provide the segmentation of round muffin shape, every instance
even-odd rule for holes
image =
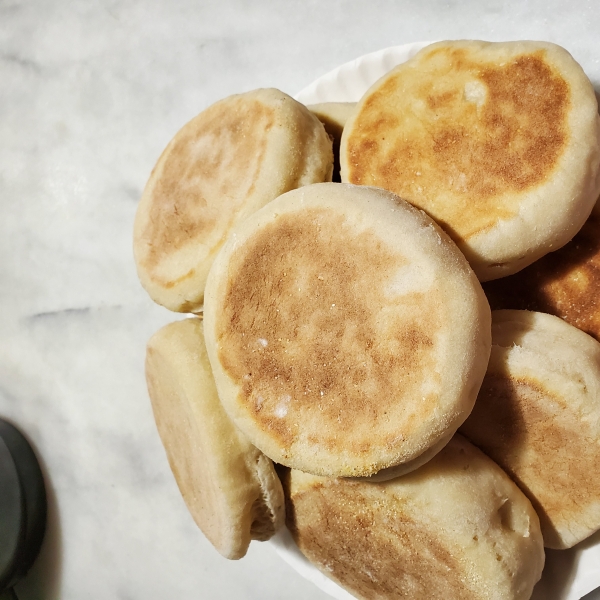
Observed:
[[[239,225],[216,259],[207,281],[204,316],[206,343],[221,401],[234,422],[264,454],[284,465],[320,475],[339,476],[370,476],[387,468],[421,464],[418,458],[455,432],[471,410],[488,362],[490,338],[490,310],[480,285],[461,252],[428,216],[389,192],[375,188],[331,183],[312,185],[284,194]]]
[[[370,483],[344,479],[324,478],[293,470],[284,478],[284,491],[286,495],[286,523],[301,552],[320,570],[359,599],[380,600],[528,600],[541,574],[544,563],[544,552],[538,517],[527,498],[500,468],[461,436],[457,435],[430,462],[410,474],[382,483]]]
[[[226,558],[238,559],[244,556],[252,539],[263,541],[269,539],[284,522],[284,500],[281,485],[271,461],[252,445],[234,426],[222,408],[215,387],[206,351],[201,320],[196,317],[167,325],[154,334],[148,343],[146,359],[146,378],[157,427],[169,461],[170,466],[185,502],[196,523],[216,549]]]
[[[282,193],[307,184],[331,180],[333,165],[332,143],[320,121],[303,105],[277,89],[261,89],[223,99],[202,112],[179,131],[163,152],[152,172],[138,207],[134,227],[134,253],[139,279],[154,301],[174,311],[197,312],[202,308],[205,281],[214,257],[236,223]]]
[[[549,253],[528,267],[513,275],[484,284],[483,288],[493,310],[508,309],[526,310],[552,314],[583,331],[600,341],[600,207],[597,202],[591,215],[573,240],[557,251]]]
[[[560,549],[571,547],[600,529],[600,481],[594,475],[600,463],[600,343],[557,317],[541,313],[512,310],[492,311],[492,349],[489,366],[474,409],[460,431],[504,469],[528,496],[539,515],[546,547]]]
[[[600,120],[593,87],[581,68],[563,48],[546,42],[510,42],[446,41],[427,46],[414,57],[390,71],[366,92],[344,128],[340,149],[341,181],[390,189],[434,218],[459,246],[482,282],[514,273],[568,242],[585,222],[600,191]]]

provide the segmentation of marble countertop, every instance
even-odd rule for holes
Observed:
[[[324,600],[328,597],[291,570],[267,544],[253,543],[247,556],[237,563],[220,558],[195,526],[177,490],[155,428],[145,386],[143,365],[146,341],[155,330],[178,317],[151,302],[137,281],[131,250],[132,222],[142,188],[160,152],[180,126],[214,101],[231,94],[260,87],[276,87],[293,94],[339,64],[380,48],[414,41],[449,38],[510,39],[543,39],[562,44],[573,54],[600,90],[599,4],[594,0],[505,2],[497,0],[370,0],[310,0],[283,2],[275,0],[128,0],[0,0],[0,399],[0,416],[10,419],[27,434],[42,461],[49,494],[49,529],[38,564],[18,589],[20,600],[249,599]]]

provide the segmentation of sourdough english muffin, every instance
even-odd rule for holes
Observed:
[[[390,71],[368,90],[345,126],[340,149],[341,181],[390,189],[433,217],[459,246],[482,282],[514,273],[568,242],[585,222],[599,193],[599,119],[594,89],[581,68],[563,48],[546,42],[512,42],[446,41],[427,46],[414,57]]]
[[[214,104],[184,126],[169,144],[159,159],[146,186],[137,211],[134,227],[134,254],[140,281],[154,301],[174,311],[195,312],[201,309],[206,278],[214,256],[236,223],[282,193],[307,184],[331,180],[333,161],[331,141],[318,119],[300,103],[276,89],[261,89],[232,96]]]
[[[306,106],[308,109],[320,119],[329,135],[339,142],[344,126],[356,107],[356,102],[325,102]]]
[[[596,475],[600,461],[600,343],[574,327],[553,316],[535,312],[502,310],[493,312],[492,349],[489,367],[474,409],[460,431],[501,466],[529,497],[540,518],[545,545],[550,548],[569,548],[600,529],[600,480]]]
[[[499,467],[460,436],[456,436],[430,462],[410,474],[382,483],[370,483],[344,479],[324,478],[293,470],[283,479],[286,498],[286,523],[301,552],[320,570],[359,599],[388,600],[409,598],[413,600],[527,600],[540,577],[544,562],[544,552],[538,517],[526,497]]]
[[[340,182],[340,174],[339,151],[342,133],[346,122],[356,107],[356,103],[352,102],[327,102],[306,106],[323,124],[333,143],[333,157],[334,155],[332,181]]]
[[[284,522],[284,501],[282,488],[271,461],[249,443],[245,437],[234,427],[220,405],[205,348],[201,319],[192,318],[164,326],[148,342],[146,361],[146,378],[157,427],[173,473],[186,504],[196,523],[216,549],[226,558],[237,559],[245,555],[251,539],[268,540]]]
[[[493,310],[502,309],[517,309],[543,312],[557,316],[600,341],[600,206],[596,203],[594,210],[580,231],[567,245],[556,251],[548,254],[520,272],[508,277],[486,283],[483,287]]]
[[[207,347],[221,401],[236,425],[270,458],[287,466],[320,475],[339,476],[369,476],[394,466],[388,476],[419,465],[424,454],[429,457],[449,439],[471,410],[488,362],[490,338],[490,311],[480,285],[461,252],[428,216],[389,192],[375,188],[331,183],[312,185],[284,194],[239,225],[218,255],[207,280],[204,316]]]

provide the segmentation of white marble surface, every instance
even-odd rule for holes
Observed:
[[[131,228],[137,201],[154,161],[178,128],[207,105],[230,94],[259,87],[277,87],[292,94],[326,71],[361,54],[405,42],[442,38],[545,39],[564,45],[582,65],[598,89],[600,82],[600,46],[597,42],[600,5],[596,0],[502,2],[498,0],[425,1],[343,0],[302,1],[192,0],[128,1],[0,0],[0,415],[21,426],[42,458],[50,494],[50,525],[40,560],[18,591],[21,600],[237,599],[327,599],[282,562],[269,545],[253,543],[247,557],[236,563],[221,558],[197,530],[178,493],[155,430],[143,376],[144,343],[157,328],[175,317],[151,302],[137,283],[131,252]]]

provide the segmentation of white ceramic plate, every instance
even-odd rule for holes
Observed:
[[[337,68],[319,78],[296,95],[297,99],[305,104],[313,104],[325,102],[357,102],[367,89],[383,75],[397,65],[409,59],[430,42],[418,42],[389,48],[360,57]],[[596,588],[600,586],[600,531],[571,550],[560,551],[550,550],[546,552],[546,566],[542,579],[535,588],[532,600],[578,600]],[[311,565],[298,549],[288,531],[284,530],[270,540],[278,554],[299,573],[334,598],[341,600],[349,600],[353,597]]]

